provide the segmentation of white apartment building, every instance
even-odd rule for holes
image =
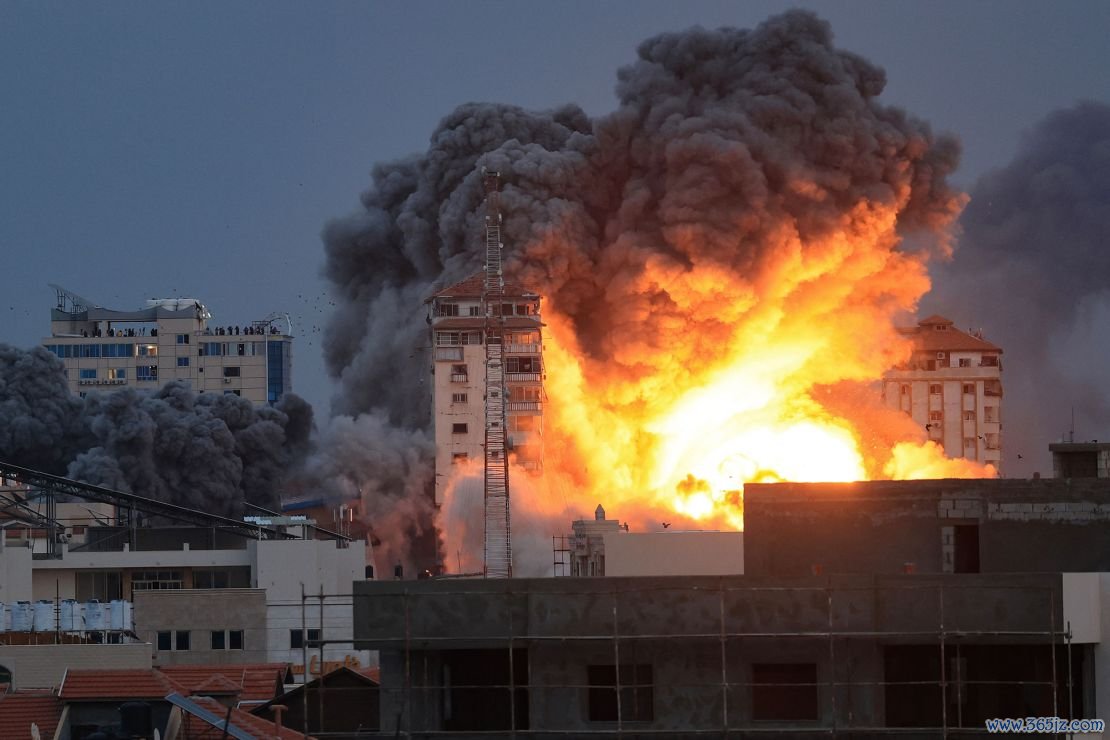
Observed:
[[[454,465],[471,460],[481,463],[484,459],[485,402],[485,317],[482,306],[484,273],[478,273],[437,293],[428,299],[433,350],[433,412],[436,447],[436,503],[441,503]],[[543,448],[543,405],[544,401],[540,296],[519,286],[505,284],[501,306],[490,307],[490,313],[504,317],[505,334],[503,342],[504,375],[506,387],[507,444],[511,458],[521,468],[537,473],[542,470]]]
[[[102,307],[55,285],[57,304],[51,311],[51,336],[43,341],[44,346],[63,360],[70,389],[82,395],[93,390],[114,390],[127,386],[152,390],[171,380],[187,380],[195,391],[240,395],[257,405],[272,404],[291,389],[292,327],[287,314],[276,314],[241,325],[216,326],[204,305],[196,299],[149,299],[145,308],[133,311],[120,311]]]
[[[935,315],[920,321],[917,326],[899,330],[914,341],[913,357],[906,365],[887,372],[883,379],[883,400],[887,406],[903,410],[925,429],[929,438],[942,446],[947,456],[964,458],[991,464],[1000,470],[1002,442],[1002,417],[1001,348],[984,339],[980,333],[966,333],[955,328],[951,320]]]

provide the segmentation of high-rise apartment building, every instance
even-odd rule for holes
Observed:
[[[428,300],[433,354],[433,414],[436,448],[436,502],[441,503],[455,465],[471,462],[481,465],[484,461],[485,417],[485,347],[486,317],[483,313],[484,272],[437,292]],[[535,472],[542,471],[543,402],[542,325],[540,314],[540,295],[516,285],[505,284],[500,305],[487,307],[492,315],[504,317],[503,357],[506,392],[506,438],[510,461],[515,461],[517,468]]]
[[[899,330],[914,342],[913,355],[908,363],[887,373],[883,380],[883,398],[886,405],[903,410],[925,429],[929,439],[943,446],[946,456],[959,457],[1000,466],[1002,443],[1001,408],[1002,404],[1001,361],[1002,349],[984,339],[980,333],[966,333],[955,328],[951,320],[935,315],[918,322],[917,326]]]
[[[195,391],[239,395],[258,405],[272,403],[291,390],[292,328],[287,314],[277,314],[242,325],[214,326],[210,312],[196,299],[149,300],[145,308],[133,311],[121,311],[104,308],[54,285],[57,292],[57,304],[51,311],[51,336],[43,341],[44,346],[63,360],[70,388],[75,393],[133,387],[152,390],[171,380],[187,380]]]

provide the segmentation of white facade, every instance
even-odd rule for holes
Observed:
[[[357,540],[347,543],[329,540],[249,540],[239,549],[191,549],[187,544],[179,549],[132,551],[126,548],[110,551],[72,551],[63,543],[60,558],[32,559],[32,548],[23,543],[13,547],[0,538],[0,601],[8,604],[19,601],[87,599],[90,580],[105,576],[114,592],[95,594],[103,603],[115,598],[131,599],[139,587],[156,589],[157,600],[138,599],[133,615],[135,629],[143,639],[157,645],[157,634],[173,614],[172,598],[184,599],[192,607],[208,601],[217,609],[220,598],[235,591],[264,593],[264,615],[263,624],[227,624],[229,629],[265,635],[264,644],[243,646],[243,660],[228,654],[223,662],[290,662],[297,671],[307,657],[311,673],[322,660],[329,665],[368,666],[372,657],[368,651],[354,651],[349,641],[353,631],[352,583],[365,577],[366,543]],[[190,651],[206,655],[158,654],[158,664],[211,662],[205,636],[199,628],[191,639]],[[301,648],[293,646],[292,630],[321,630],[319,638],[330,642],[306,655]],[[228,574],[225,586],[206,588],[204,578],[216,573]],[[319,598],[310,598],[302,611],[302,586],[306,594],[325,594],[322,615]],[[175,624],[174,630],[190,630],[189,624]],[[144,614],[143,603],[157,613]],[[156,585],[147,579],[160,578]],[[237,585],[236,577],[246,581]]]
[[[433,353],[433,413],[436,447],[436,503],[441,504],[455,465],[484,461],[485,395],[485,319],[482,301],[482,273],[435,294],[429,300]],[[543,448],[543,408],[542,323],[540,317],[540,295],[506,284],[501,307],[488,307],[490,314],[504,316],[503,360],[506,391],[506,440],[510,458],[519,468],[538,474],[542,470]]]
[[[215,326],[203,304],[194,300],[166,300],[137,311],[119,311],[86,305],[86,301],[59,289],[59,303],[51,312],[51,336],[43,341],[44,346],[63,360],[70,389],[82,395],[90,391],[115,390],[127,386],[153,390],[172,380],[187,380],[195,391],[239,395],[258,405],[274,403],[291,389],[292,344],[291,325],[284,317],[253,321],[246,325]]]
[[[928,438],[941,445],[948,457],[960,457],[994,465],[1000,471],[1002,452],[1002,416],[1001,349],[979,336],[963,332],[955,328],[952,321],[936,315],[923,320],[914,328],[902,330],[914,343],[914,353],[909,363],[884,374],[882,394],[885,405],[904,411],[926,431]]]

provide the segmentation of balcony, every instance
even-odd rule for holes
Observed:
[[[542,402],[537,400],[538,401],[510,401],[507,405],[507,410],[512,411],[542,411]]]
[[[468,380],[468,375],[466,374],[452,373],[450,377],[450,381],[456,383],[466,383]]]
[[[505,352],[511,354],[517,354],[536,355],[540,353],[541,347],[539,343],[527,344],[518,344],[510,343],[505,345]]]
[[[505,378],[506,382],[541,382],[541,373],[516,373],[510,372],[505,374]]]

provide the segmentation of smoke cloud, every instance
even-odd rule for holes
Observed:
[[[790,11],[749,30],[699,28],[656,36],[640,44],[635,62],[617,71],[617,109],[593,120],[573,104],[541,113],[499,104],[464,104],[439,123],[424,154],[376,166],[357,212],[325,228],[326,268],[339,304],[326,333],[326,362],[340,386],[333,412],[371,423],[344,422],[365,448],[392,452],[352,474],[362,488],[419,490],[407,476],[425,475],[428,468],[402,456],[395,440],[415,441],[428,461],[430,347],[422,301],[437,289],[481,269],[481,167],[502,172],[508,276],[544,295],[549,394],[563,405],[544,418],[548,451],[559,450],[559,498],[588,489],[633,490],[648,484],[638,453],[649,451],[647,422],[663,413],[658,401],[670,388],[693,388],[717,372],[725,356],[749,345],[801,364],[760,370],[805,395],[811,383],[872,380],[907,351],[891,327],[892,314],[913,309],[929,285],[925,264],[932,254],[949,252],[948,228],[963,207],[964,197],[946,183],[958,160],[958,145],[902,111],[878,102],[886,80],[882,69],[833,45],[830,26],[809,12]],[[801,351],[767,340],[816,327],[843,341]],[[822,414],[810,397],[794,405]],[[581,501],[581,514],[589,515],[597,501]],[[585,390],[593,395],[578,405],[568,402]]]
[[[971,190],[971,200],[960,221],[963,232],[954,260],[940,271],[937,289],[928,301],[933,310],[986,331],[986,336],[1004,350],[1003,450],[1005,475],[1013,477],[1052,471],[1047,445],[1068,433],[1074,407],[1076,440],[1110,439],[1110,409],[1102,370],[1110,363],[1110,254],[1105,242],[1110,226],[1110,105],[1087,101],[1050,114],[1026,134],[1012,162],[980,179]]]
[[[92,393],[83,399],[69,392],[61,361],[42,347],[26,351],[0,344],[0,459],[91,483],[228,516],[241,517],[243,501],[277,509],[281,484],[287,471],[309,452],[312,409],[298,396],[288,394],[274,407],[257,407],[235,395],[195,394],[182,382],[172,382],[153,392],[125,389],[106,394]]]

